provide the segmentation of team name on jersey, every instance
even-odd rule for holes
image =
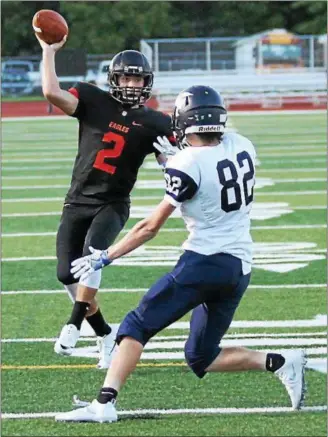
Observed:
[[[114,122],[110,122],[109,125],[110,128],[113,128],[124,133],[128,133],[130,128]]]

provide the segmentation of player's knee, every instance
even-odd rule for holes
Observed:
[[[131,310],[126,316],[120,325],[117,334],[116,340],[119,345],[121,340],[125,337],[129,337],[133,338],[139,342],[143,345],[145,345],[153,335],[152,331],[146,328],[144,323],[137,310]]]
[[[60,264],[58,264],[57,269],[57,279],[64,285],[68,285],[79,282],[77,278],[76,280],[70,272],[70,266],[64,266]]]
[[[205,369],[213,362],[220,352],[220,347],[216,344],[208,345],[204,346],[191,343],[187,341],[184,348],[185,358],[188,365],[198,378],[203,378],[206,373]]]

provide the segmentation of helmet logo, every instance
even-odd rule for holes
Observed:
[[[220,126],[199,126],[198,128],[198,132],[220,132]]]
[[[181,109],[186,103],[186,98],[191,96],[194,94],[187,92],[183,92],[179,94],[176,100],[175,105],[178,108],[176,109]]]
[[[142,73],[143,71],[143,67],[141,66],[124,66],[124,73]]]

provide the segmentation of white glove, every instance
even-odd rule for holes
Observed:
[[[90,246],[89,249],[92,254],[74,260],[71,264],[72,267],[70,271],[73,275],[75,279],[80,278],[80,280],[84,280],[88,277],[94,272],[112,263],[112,261],[108,258],[107,251],[103,250],[97,250]]]
[[[154,142],[153,145],[157,150],[166,156],[172,156],[176,154],[179,149],[171,144],[167,137],[165,136],[162,137],[158,136],[157,138],[157,142]]]

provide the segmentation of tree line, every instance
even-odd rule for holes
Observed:
[[[2,11],[1,17],[2,37],[2,56],[34,55],[40,53],[40,47],[34,36],[31,24],[34,13],[40,9],[52,9],[61,13],[68,22],[70,33],[66,47],[73,48],[84,47],[89,54],[113,53],[126,49],[139,49],[140,39],[147,38],[214,37],[245,36],[274,28],[283,28],[299,34],[322,34],[327,32],[327,4],[325,0],[293,1],[123,1],[33,1],[1,1]]]

